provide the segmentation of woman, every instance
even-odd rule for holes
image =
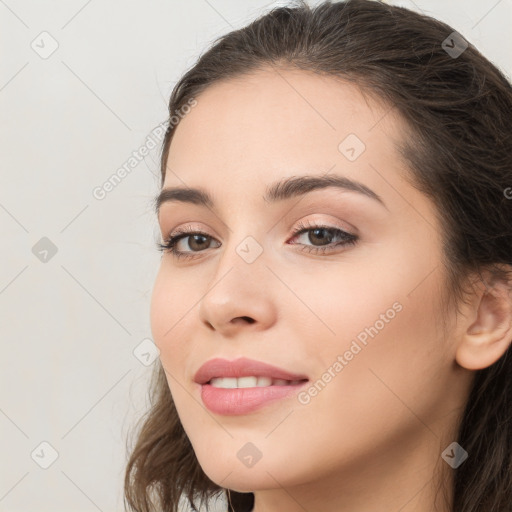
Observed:
[[[125,500],[131,511],[178,510],[179,497],[186,497],[193,508],[226,492],[230,511],[280,512],[299,511],[503,512],[512,510],[511,381],[512,302],[511,298],[512,230],[512,87],[499,70],[446,24],[410,11],[367,0],[279,7],[247,26],[221,37],[178,82],[169,101],[170,120],[161,155],[162,189],[156,201],[163,254],[152,297],[151,326],[161,356],[152,387],[153,404],[142,425],[125,472]]]

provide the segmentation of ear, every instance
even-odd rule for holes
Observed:
[[[483,369],[492,365],[506,352],[512,342],[512,295],[510,287],[505,282],[501,280],[496,282],[489,288],[482,281],[477,285],[478,290],[474,296],[469,309],[469,313],[464,322],[462,335],[457,345],[455,357],[458,364],[466,369],[473,370]]]

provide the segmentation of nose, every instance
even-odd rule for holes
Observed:
[[[267,329],[276,322],[276,309],[275,296],[272,287],[276,285],[274,276],[265,265],[263,255],[251,263],[246,262],[233,248],[226,247],[223,254],[219,258],[215,274],[200,302],[199,311],[202,322],[210,329],[228,337],[234,336],[240,331],[246,330],[259,331]]]

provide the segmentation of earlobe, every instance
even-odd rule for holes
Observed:
[[[473,321],[468,320],[469,325],[459,341],[455,355],[457,363],[464,368],[471,370],[477,370],[487,368],[496,362],[505,353],[512,343],[512,300],[509,287],[503,282],[499,280],[493,287],[479,293],[480,301],[476,300],[472,318],[477,318]]]

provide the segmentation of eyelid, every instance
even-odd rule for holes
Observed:
[[[214,235],[209,232],[210,230],[197,223],[186,223],[175,228],[169,231],[165,231],[162,229],[162,240],[165,242],[176,236],[183,234],[191,234],[202,233],[214,239],[217,239],[216,235]],[[167,234],[163,234],[164,232]]]
[[[302,216],[299,220],[295,219],[286,231],[290,233],[294,233],[294,226],[301,224],[307,223],[308,226],[313,228],[319,225],[333,229],[339,229],[355,236],[359,236],[359,230],[351,224],[338,218],[332,223],[316,216],[311,217],[311,216]],[[172,237],[183,232],[191,232],[189,233],[201,232],[213,238],[217,238],[216,235],[211,234],[198,223],[191,222],[189,223],[184,223],[183,227],[179,226],[173,229],[163,238],[167,240]],[[281,219],[286,223],[286,219],[287,215]],[[269,231],[271,231],[276,225],[275,223]],[[335,217],[332,215],[327,215],[327,217]],[[304,221],[304,217],[307,217]]]
[[[347,211],[339,212],[327,213],[333,210],[329,207],[322,213],[315,213],[319,208],[315,204],[315,209],[309,212],[305,211],[306,215],[302,215],[299,219],[293,220],[290,230],[297,224],[304,223],[308,224],[312,226],[320,225],[334,229],[338,229],[355,236],[359,236],[360,232],[354,225],[341,218],[347,215]]]
[[[293,223],[294,228],[290,231],[294,232],[297,226],[301,226],[304,228],[308,228],[313,229],[318,227],[322,227],[330,229],[343,231],[349,234],[358,235],[358,230],[349,224],[348,223],[337,220],[337,223],[326,221],[320,218],[314,217],[309,217],[304,220],[300,219]]]

